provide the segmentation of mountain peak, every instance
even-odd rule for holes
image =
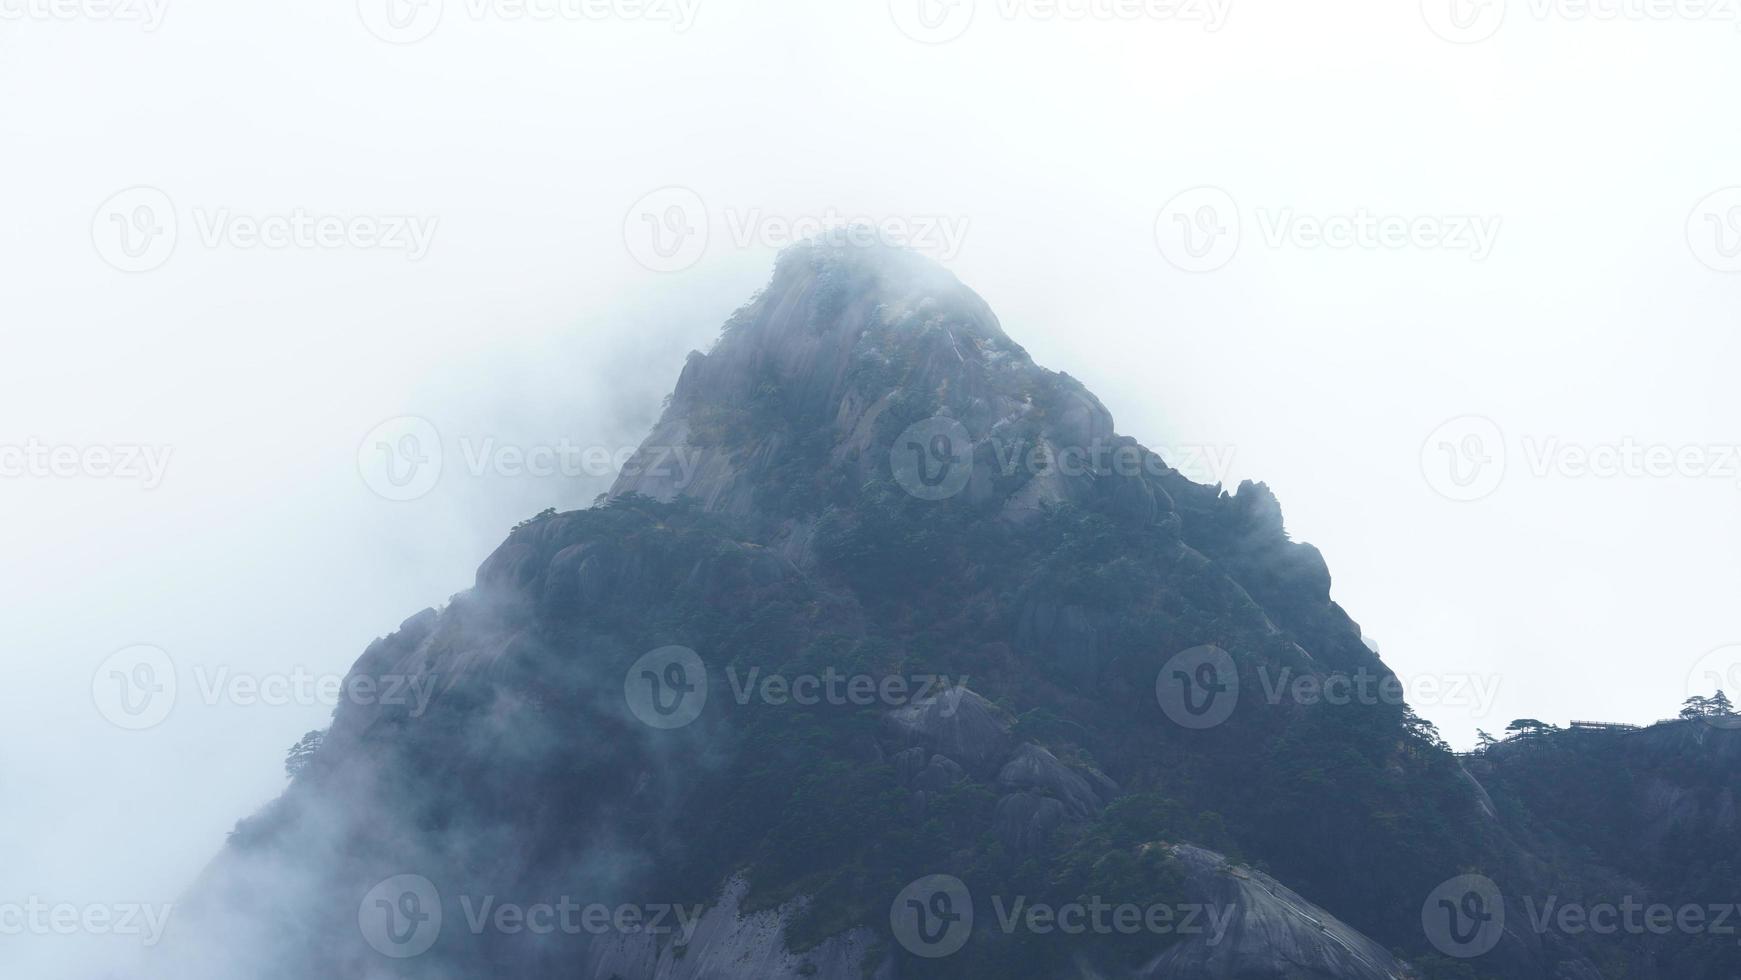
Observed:
[[[1091,483],[1035,462],[1042,457],[1108,456],[1122,446],[1132,455],[1153,457],[1131,441],[1115,438],[1111,415],[1097,399],[1070,376],[1042,369],[1006,334],[986,301],[941,266],[905,248],[854,243],[834,236],[790,248],[780,256],[771,284],[731,317],[711,351],[691,353],[660,421],[611,491],[612,498],[633,492],[661,500],[694,497],[710,510],[792,518],[844,487],[849,493],[873,478],[897,478],[903,433],[918,433],[937,466],[956,465],[972,475],[954,489],[976,504],[999,498],[1013,518],[1036,512],[1044,503],[1079,502],[1092,492]],[[1135,489],[1145,519],[1159,515],[1154,487]],[[659,464],[679,458],[692,461],[688,468]],[[1147,470],[1169,472],[1154,456]],[[770,502],[784,496],[797,507]]]
[[[1733,879],[1735,753],[1690,727],[1645,735],[1570,732],[1458,761],[1401,698],[1402,689],[1330,594],[1330,572],[1316,548],[1289,540],[1275,494],[1250,481],[1231,494],[1192,482],[1113,429],[1110,414],[1072,378],[1036,367],[975,294],[943,270],[907,252],[823,242],[783,254],[771,285],[735,315],[711,351],[691,355],[662,420],[619,480],[615,503],[524,522],[479,569],[477,586],[368,647],[349,678],[386,695],[339,704],[331,730],[302,743],[287,793],[241,826],[190,902],[158,975],[256,978],[464,976],[923,980],[927,978],[1416,977],[1389,949],[1425,954],[1431,976],[1466,944],[1423,930],[1422,901],[1473,894],[1496,912],[1533,895],[1604,896],[1659,883],[1708,896]],[[1226,934],[1027,934],[973,927],[942,950],[911,919],[939,894],[959,920],[1021,902],[1147,910],[1221,909]],[[1480,972],[1507,980],[1599,976],[1598,960],[1641,980],[1708,975],[1709,952],[1642,945],[1622,952],[1575,935],[1551,943],[1506,927]],[[576,894],[631,910],[689,905],[695,932],[672,939],[641,929],[526,936],[520,928],[404,930],[400,919],[457,923],[497,896],[558,906]],[[1570,882],[1548,876],[1565,854],[1595,854]],[[1600,822],[1585,819],[1616,799],[1634,801]]]

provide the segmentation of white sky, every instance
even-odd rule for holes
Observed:
[[[47,0],[0,0],[0,446],[169,446],[162,486],[136,480],[0,476],[0,904],[171,902],[238,819],[282,786],[283,751],[302,733],[325,725],[324,705],[203,704],[198,677],[343,673],[371,638],[468,585],[477,564],[515,521],[547,506],[582,507],[609,483],[466,473],[463,445],[633,445],[656,414],[688,351],[767,279],[779,228],[766,219],[836,214],[917,221],[944,218],[967,233],[947,261],[1042,364],[1080,377],[1111,408],[1121,430],[1155,447],[1214,447],[1276,490],[1296,538],[1317,544],[1335,575],[1334,593],[1406,677],[1498,680],[1497,700],[1482,713],[1460,704],[1421,704],[1459,746],[1519,715],[1641,721],[1672,715],[1700,658],[1741,638],[1740,475],[1579,476],[1531,473],[1531,447],[1741,443],[1741,278],[1710,269],[1741,239],[1694,208],[1741,179],[1736,19],[1595,19],[1516,0],[1488,40],[1455,45],[1434,34],[1449,12],[1397,0],[1233,0],[1224,27],[1143,18],[1047,20],[985,0],[960,38],[918,44],[895,27],[918,22],[885,2],[704,0],[686,32],[664,21],[515,18],[511,1],[451,0],[433,33],[395,46],[372,35],[354,0],[294,4],[169,0],[156,30],[78,13]],[[347,246],[270,249],[204,241],[207,226],[296,213],[438,221],[426,256]],[[1500,223],[1491,250],[1272,246],[1267,233],[1281,220],[1476,216]],[[435,490],[395,504],[370,492],[356,452],[365,432],[396,416],[422,416],[440,431],[447,464]],[[92,674],[131,643],[160,647],[180,681],[175,710],[160,726],[131,733],[107,723],[93,705]],[[1422,447],[1447,419],[1489,418],[1505,441],[1509,465],[1494,492],[1475,502],[1451,502],[1423,474]],[[1156,245],[1157,216],[1181,191],[1215,187],[1239,208],[1240,248],[1222,269],[1187,273]],[[712,231],[680,271],[657,273],[625,244],[625,216],[651,191],[700,201]],[[129,187],[155,188],[174,202],[177,247],[159,269],[127,274],[104,263],[119,245],[104,202]],[[0,935],[0,974],[74,977],[89,938]],[[1702,206],[1716,220],[1740,217],[1741,192]]]

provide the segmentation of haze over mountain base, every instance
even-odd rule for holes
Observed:
[[[712,351],[690,355],[660,421],[609,496],[590,510],[532,517],[481,565],[475,586],[366,649],[352,675],[435,693],[424,703],[343,703],[280,799],[243,822],[190,898],[147,972],[185,978],[469,977],[730,978],[1086,977],[1367,978],[1725,978],[1741,968],[1736,945],[1713,930],[1601,934],[1535,915],[1540,906],[1741,901],[1735,804],[1741,734],[1693,720],[1635,733],[1543,733],[1461,760],[1398,698],[1306,695],[1392,676],[1330,594],[1331,576],[1318,550],[1288,538],[1279,503],[1264,485],[1201,486],[1114,429],[1111,414],[1073,378],[1035,366],[982,300],[942,269],[907,252],[822,241],[786,251],[768,288],[732,317]]]

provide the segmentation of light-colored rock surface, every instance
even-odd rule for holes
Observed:
[[[958,687],[938,695],[892,711],[884,717],[884,732],[902,746],[925,745],[972,770],[988,770],[1001,763],[1011,747],[1009,720],[1003,711],[970,690]]]
[[[1099,811],[1107,802],[1085,776],[1065,764],[1045,748],[1029,743],[1020,747],[1000,772],[997,783],[1006,790],[1036,789],[1060,801],[1076,817],[1087,817]]]
[[[842,980],[887,980],[893,976],[889,958],[879,949],[880,941],[869,929],[860,929],[832,938],[800,954],[786,950],[785,927],[794,910],[792,906],[746,914],[739,913],[745,884],[735,878],[727,887],[720,901],[705,912],[686,945],[679,946],[669,937],[613,934],[594,943],[578,976],[591,980]],[[873,954],[879,965],[867,973],[863,966]]]
[[[1186,874],[1186,891],[1191,901],[1231,911],[1232,917],[1219,941],[1206,934],[1194,936],[1167,950],[1138,973],[1139,980],[1193,980],[1197,978],[1237,978],[1241,980],[1408,980],[1416,975],[1384,948],[1260,871],[1231,865],[1221,854],[1183,843],[1169,849]]]

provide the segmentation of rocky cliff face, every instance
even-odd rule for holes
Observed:
[[[645,978],[1184,977],[1579,977],[1648,963],[1648,954],[1508,932],[1492,956],[1457,963],[1423,926],[1423,905],[1441,884],[1473,869],[1522,868],[1505,897],[1557,880],[1522,803],[1461,765],[1401,701],[1271,697],[1277,683],[1390,676],[1338,605],[1320,553],[1287,537],[1278,501],[1264,486],[1201,487],[1114,429],[1110,413],[1072,378],[1036,367],[977,296],[943,270],[903,252],[820,244],[786,252],[769,287],[734,316],[711,352],[691,354],[660,422],[599,507],[529,520],[480,566],[475,586],[365,650],[354,675],[437,692],[427,704],[347,703],[284,797],[240,825],[147,972],[180,977],[600,977]],[[1643,794],[1676,828],[1709,834],[1732,818],[1733,794],[1684,805],[1672,786]]]

